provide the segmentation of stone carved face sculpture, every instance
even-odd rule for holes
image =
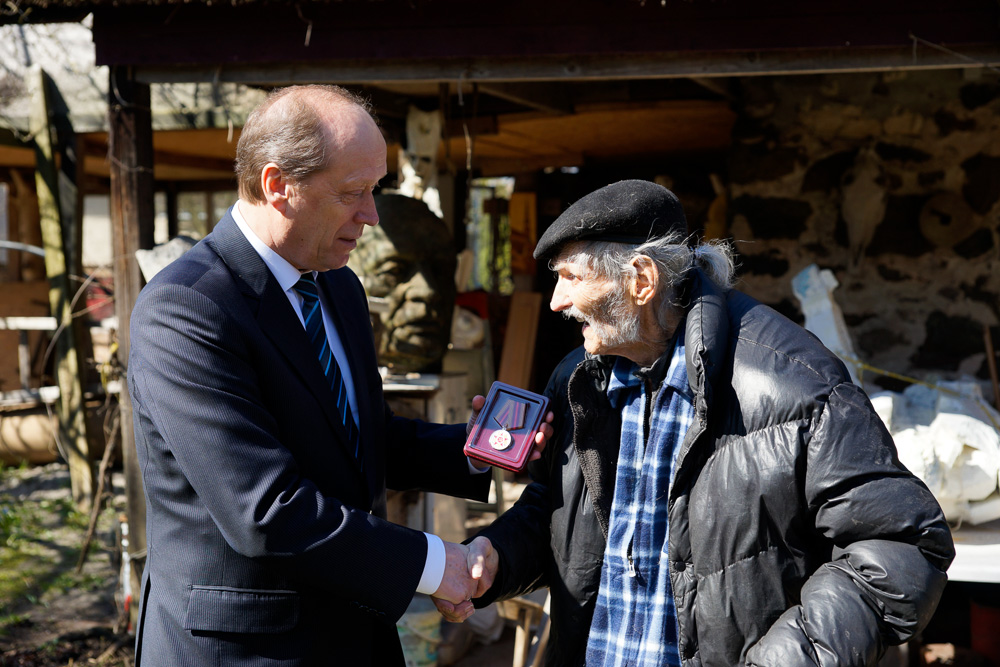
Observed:
[[[380,221],[376,227],[366,229],[350,257],[349,266],[359,275],[368,296],[385,298],[389,311],[380,314],[381,326],[378,355],[380,363],[398,373],[432,370],[441,361],[449,341],[456,290],[454,279],[456,258],[451,234],[443,220],[434,215],[423,201],[397,194],[381,194],[374,198]]]

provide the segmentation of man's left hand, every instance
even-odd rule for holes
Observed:
[[[542,452],[546,447],[548,439],[552,437],[554,431],[551,423],[554,418],[554,413],[550,411],[546,414],[545,419],[541,425],[535,437],[535,446],[532,453],[529,457],[529,461],[537,460],[541,458]]]

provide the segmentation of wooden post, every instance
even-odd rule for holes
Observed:
[[[60,132],[61,178],[63,182],[72,180],[73,188],[61,187],[64,220],[71,220],[69,230],[65,235],[70,252],[67,256],[67,265],[73,287],[73,299],[71,306],[75,312],[83,312],[87,306],[84,281],[83,254],[83,228],[84,194],[86,178],[83,149],[84,145],[83,139],[74,134],[66,108],[66,115],[59,117],[66,132]],[[80,364],[80,380],[84,388],[99,380],[97,368],[84,362],[94,358],[89,315],[83,315],[73,319],[75,347]],[[92,451],[97,450],[98,437],[103,438],[103,431],[98,435],[90,425],[90,420],[85,420],[87,424],[87,438]],[[92,468],[97,467],[98,461],[92,461]],[[72,209],[72,215],[67,214]]]
[[[75,205],[77,188],[71,177],[57,168],[53,120],[58,115],[53,104],[54,83],[44,71],[39,70],[30,123],[36,149],[36,184],[47,275],[50,283],[49,299],[52,314],[60,323],[55,335],[55,366],[60,395],[58,404],[59,432],[62,454],[66,457],[70,472],[73,500],[81,510],[89,511],[93,499],[94,473],[90,462],[83,397],[82,366],[78,352],[72,314],[72,302],[75,291],[69,277],[75,251],[71,241],[77,236],[74,230],[76,216]],[[72,155],[63,153],[62,162],[72,161]],[[75,161],[69,172],[75,172]],[[68,138],[64,136],[64,147]]]
[[[109,73],[109,154],[111,166],[111,206],[115,311],[118,321],[118,356],[124,371],[119,399],[121,438],[129,531],[130,582],[133,600],[138,599],[146,548],[145,499],[135,446],[131,403],[127,385],[130,316],[142,284],[141,273],[135,255],[136,250],[153,248],[154,207],[152,134],[149,86],[136,81],[130,67],[112,66]],[[132,621],[136,618],[137,606],[131,603],[129,610]]]
[[[176,183],[172,182],[168,182],[165,189],[167,224],[167,239],[170,240],[174,238],[179,234],[178,205],[177,197],[178,193]]]

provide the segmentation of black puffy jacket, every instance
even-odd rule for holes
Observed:
[[[950,532],[938,505],[926,487],[899,463],[891,437],[860,388],[851,383],[844,365],[808,332],[743,293],[719,290],[697,270],[691,279],[685,333],[688,378],[695,395],[695,420],[681,445],[670,495],[668,556],[679,627],[679,650],[685,667],[747,665],[874,665],[889,645],[906,641],[928,622],[941,595],[954,552]],[[584,359],[578,350],[557,368],[546,391],[556,412],[556,435],[531,470],[533,480],[514,507],[483,531],[499,551],[500,567],[495,584],[477,606],[547,586],[551,593],[551,632],[545,659],[550,667],[582,665],[598,587],[615,480],[621,420],[608,403],[605,392],[613,358]]]

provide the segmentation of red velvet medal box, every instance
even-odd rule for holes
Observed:
[[[537,394],[497,381],[491,387],[484,406],[474,424],[464,448],[465,455],[484,463],[516,472],[523,470],[534,446],[536,434],[543,421],[548,405],[548,400],[545,396]]]

